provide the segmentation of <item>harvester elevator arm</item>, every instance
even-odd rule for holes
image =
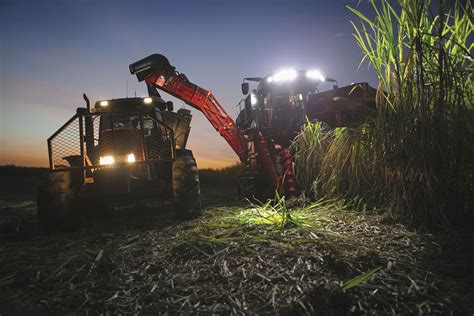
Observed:
[[[175,71],[175,67],[171,66],[169,62],[165,56],[158,54],[154,54],[145,58],[130,65],[130,72],[136,75],[139,81],[145,81],[149,87],[154,87],[163,91],[183,101],[187,104],[203,113],[212,125],[229,144],[239,157],[241,161],[245,163],[247,159],[247,152],[241,137],[233,120],[227,113],[211,92],[200,87],[189,81],[186,76]]]

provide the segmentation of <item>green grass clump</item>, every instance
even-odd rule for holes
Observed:
[[[277,194],[275,199],[259,203],[250,203],[250,207],[245,208],[234,214],[232,218],[237,221],[240,225],[268,225],[277,228],[297,228],[315,230],[322,229],[320,223],[320,219],[332,212],[346,210],[349,204],[342,200],[333,201],[331,200],[319,200],[305,205],[301,203],[303,201],[291,202],[295,205],[289,205],[285,199]]]
[[[396,6],[385,0],[378,1],[370,0],[376,18],[369,18],[355,8],[348,7],[359,20],[358,24],[351,22],[354,28],[354,36],[363,53],[361,63],[367,61],[375,70],[379,79],[376,116],[358,128],[343,128],[325,131],[319,123],[306,125],[302,133],[295,141],[297,171],[299,179],[306,191],[316,196],[356,198],[362,198],[364,202],[389,208],[396,214],[415,224],[425,226],[437,226],[449,224],[471,224],[474,219],[474,96],[472,52],[473,8],[471,3],[457,1],[448,3],[444,0],[435,6],[428,0],[400,0]]]
[[[334,232],[326,227],[327,223],[332,221],[331,217],[339,213],[349,217],[348,209],[356,205],[352,203],[347,203],[342,200],[321,200],[305,205],[300,202],[288,205],[284,198],[277,195],[274,200],[269,200],[264,203],[250,203],[243,207],[217,207],[209,208],[199,220],[200,224],[190,231],[180,236],[177,240],[180,245],[216,245],[225,246],[239,242],[245,242],[252,245],[268,243],[275,244],[280,248],[288,250],[298,244],[315,243],[315,236],[335,236]],[[244,251],[252,251],[250,248]]]

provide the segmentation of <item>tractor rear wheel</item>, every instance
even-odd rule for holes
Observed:
[[[175,213],[178,218],[188,218],[194,214],[200,214],[201,212],[200,187],[197,164],[195,159],[193,156],[192,151],[188,150],[177,151],[177,156],[172,167],[172,182],[174,202],[174,207]]]
[[[71,172],[62,171],[50,173],[39,188],[39,193],[37,201],[37,213],[41,230],[46,233],[51,233],[75,230],[79,225],[79,216],[74,204],[75,196],[73,182],[73,178]]]

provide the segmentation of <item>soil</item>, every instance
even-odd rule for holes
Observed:
[[[358,314],[368,315],[405,314],[442,315],[449,314],[472,315],[474,311],[473,271],[474,267],[474,236],[472,232],[450,232],[432,233],[416,231],[379,214],[333,208],[315,211],[315,216],[307,219],[307,225],[260,225],[243,220],[243,210],[253,209],[253,205],[233,200],[233,189],[203,187],[204,212],[202,216],[185,221],[177,221],[165,203],[151,203],[116,208],[112,214],[84,219],[81,231],[45,236],[38,232],[34,196],[19,196],[2,200],[0,207],[0,314],[87,314],[128,314],[132,313],[157,314],[312,314],[327,315]],[[349,281],[371,271],[365,281],[348,288]]]

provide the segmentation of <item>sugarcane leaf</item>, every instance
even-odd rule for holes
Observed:
[[[355,278],[352,279],[347,281],[343,284],[342,288],[344,291],[348,289],[352,288],[361,284],[372,277],[372,276],[382,268],[380,265],[379,267],[355,277]]]

